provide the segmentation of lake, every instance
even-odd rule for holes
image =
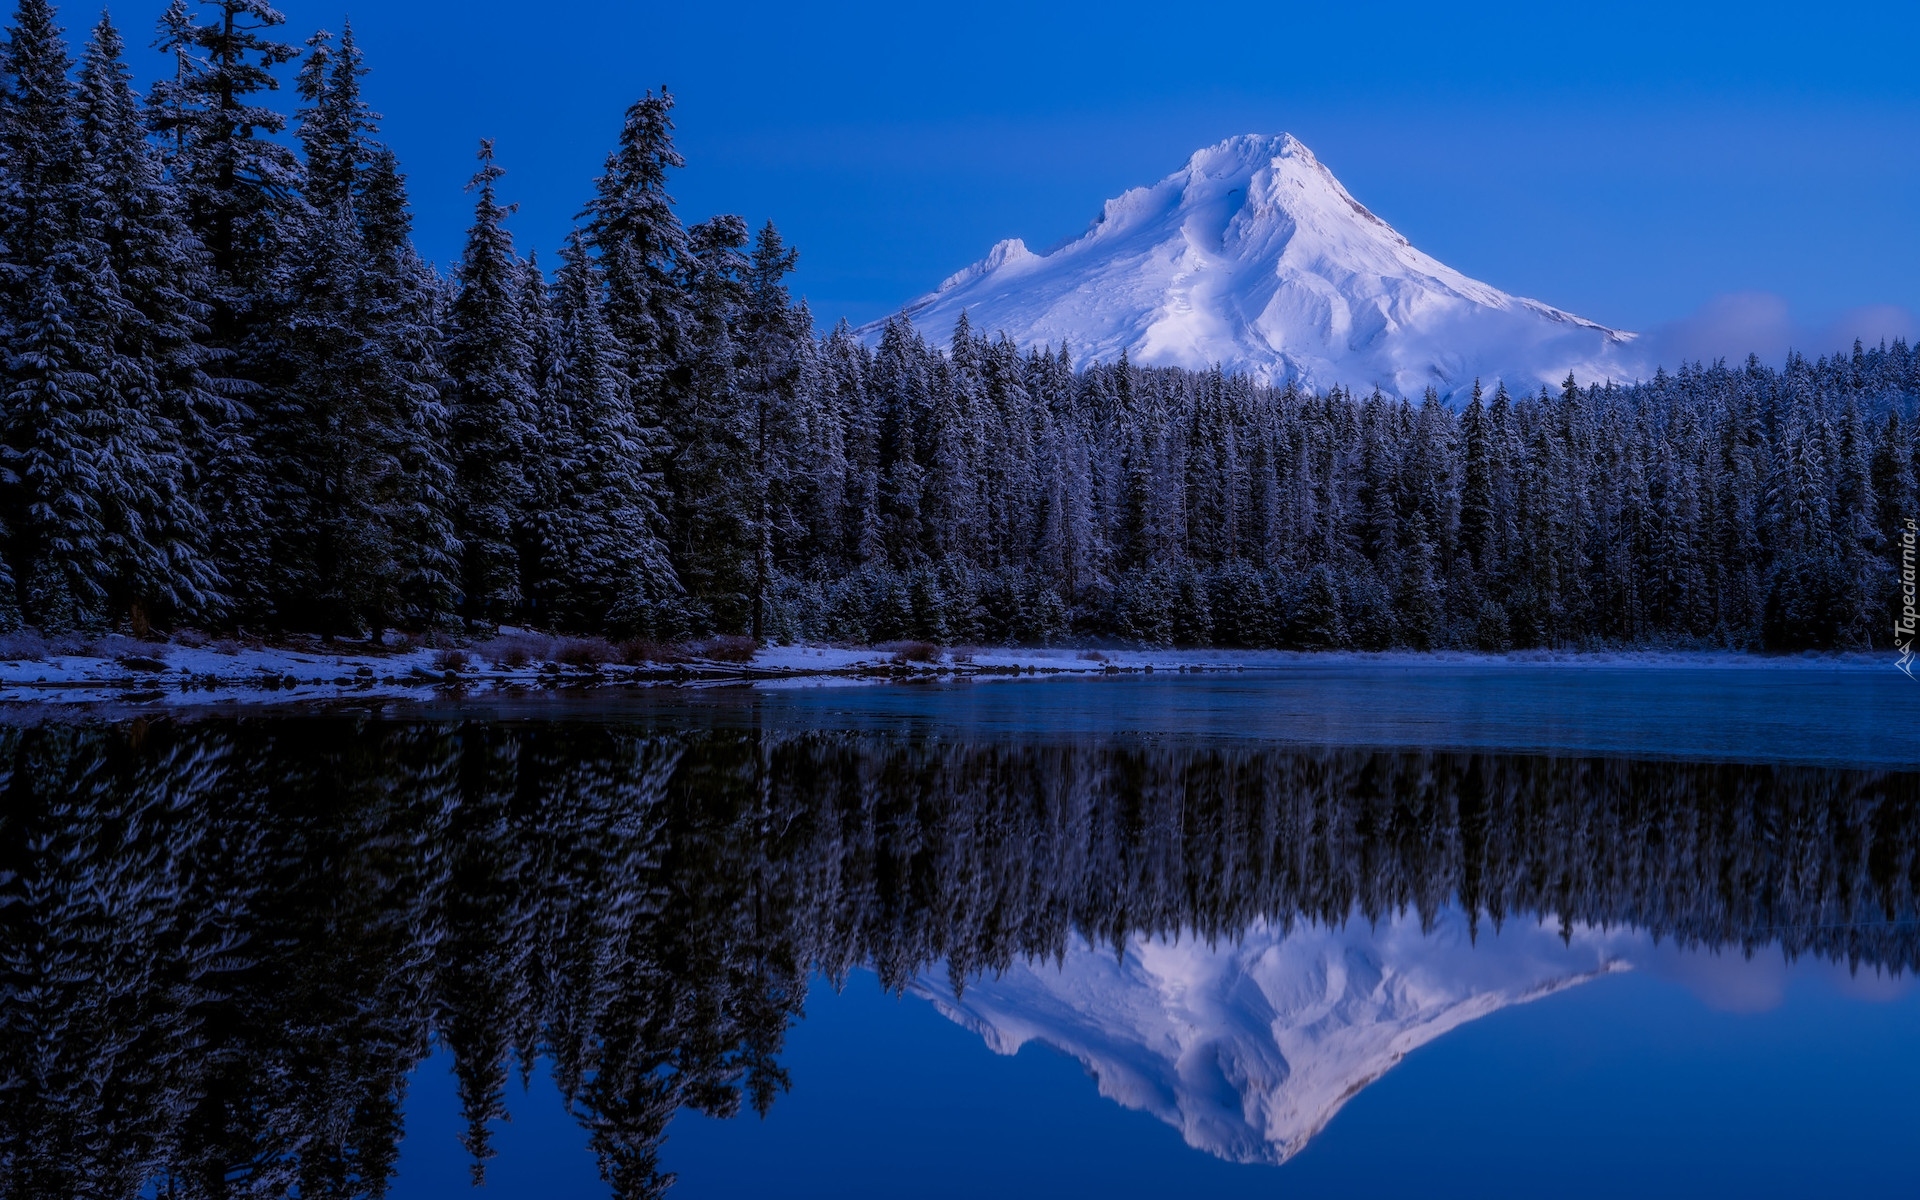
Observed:
[[[1920,688],[1894,671],[1793,660],[1772,667],[1331,662],[1272,671],[896,685],[652,690],[355,707],[67,713],[15,708],[0,726],[0,1021],[0,1196],[459,1195],[490,1197],[1007,1195],[1440,1196],[1803,1194],[1907,1187],[1920,1106]]]

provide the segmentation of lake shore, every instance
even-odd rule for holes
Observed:
[[[1034,676],[1081,676],[1311,670],[1361,665],[1414,668],[1481,663],[1559,669],[1894,670],[1896,658],[1885,652],[1774,654],[1672,650],[1461,652],[1254,651],[1217,649],[1015,648],[942,648],[916,643],[861,647],[809,644],[765,647],[749,653],[728,645],[725,657],[702,654],[701,647],[659,648],[618,662],[598,644],[516,633],[506,642],[458,649],[348,641],[272,644],[229,641],[155,642],[112,636],[91,642],[16,646],[0,657],[0,703],[17,705],[134,704],[153,705],[282,704],[355,698],[409,698],[670,686],[752,685],[777,687]]]

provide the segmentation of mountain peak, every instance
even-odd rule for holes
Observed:
[[[943,292],[959,287],[979,277],[997,271],[1008,264],[1037,258],[1020,238],[1012,238],[996,243],[985,258],[954,274],[942,282],[937,290]]]
[[[905,310],[928,335],[941,339],[964,310],[977,331],[1006,334],[1022,346],[1067,344],[1079,360],[1112,360],[1125,350],[1136,363],[1203,368],[1216,364],[1273,383],[1291,379],[1310,387],[1384,391],[1412,397],[1431,387],[1449,395],[1466,391],[1476,378],[1527,388],[1558,383],[1570,371],[1589,379],[1624,375],[1619,351],[1631,337],[1544,304],[1509,295],[1429,258],[1355,198],[1302,141],[1284,133],[1238,135],[1192,153],[1183,170],[1110,200],[1085,235],[1047,254],[1035,254],[1017,239],[1000,242],[984,259],[957,273]]]
[[[1251,133],[1230,137],[1218,143],[1195,151],[1189,158],[1188,169],[1197,173],[1216,174],[1224,169],[1230,171],[1242,165],[1254,167],[1265,166],[1282,159],[1294,160],[1303,166],[1325,171],[1324,167],[1307,146],[1290,133],[1274,135]]]

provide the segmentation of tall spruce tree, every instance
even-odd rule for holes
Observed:
[[[533,443],[533,426],[538,401],[529,338],[521,305],[522,267],[504,223],[512,210],[498,203],[497,182],[506,172],[496,164],[492,140],[485,140],[478,151],[481,166],[468,187],[478,193],[474,220],[457,273],[446,361],[454,384],[451,430],[454,468],[456,530],[463,549],[464,614],[474,624],[487,627],[516,616],[522,606],[520,548],[530,491],[524,469]]]
[[[745,375],[744,325],[751,299],[746,225],[738,216],[722,215],[689,229],[682,288],[689,304],[683,382],[671,396],[666,425],[674,449],[668,474],[674,497],[672,546],[679,578],[688,591],[694,621],[723,632],[744,633],[751,627],[755,573],[757,503],[753,467],[754,406]]]
[[[265,35],[286,22],[284,16],[262,0],[204,0],[214,11],[212,21],[194,21],[183,0],[175,0],[161,22],[160,50],[175,56],[176,76],[156,84],[151,94],[152,123],[170,152],[169,165],[180,181],[190,219],[208,247],[225,291],[221,297],[221,321],[243,322],[250,309],[248,288],[261,283],[274,265],[284,234],[279,217],[300,196],[303,175],[291,149],[272,138],[286,129],[286,117],[252,99],[280,88],[274,69],[299,57],[295,48]]]
[[[389,624],[431,625],[452,612],[456,598],[448,472],[441,449],[440,375],[434,358],[430,283],[408,244],[405,193],[389,152],[374,140],[379,121],[360,97],[360,80],[366,71],[348,26],[337,47],[325,31],[313,35],[299,78],[301,141],[309,164],[306,232],[283,256],[276,289],[287,298],[287,386],[279,391],[268,427],[282,500],[275,513],[277,609],[305,627],[340,633],[382,629]]]
[[[385,479],[380,501],[397,550],[396,618],[415,628],[430,628],[454,622],[461,606],[461,545],[455,525],[456,494],[448,402],[454,391],[445,360],[443,286],[435,271],[414,250],[405,185],[392,150],[375,143],[359,174],[362,190],[354,207],[362,242],[369,256],[365,296],[381,351],[379,385],[387,396],[389,423],[385,429],[397,473]]]
[[[98,627],[116,619],[139,626],[149,612],[167,617],[208,615],[218,607],[218,578],[205,561],[205,524],[193,500],[167,380],[194,310],[169,275],[190,287],[194,272],[177,248],[154,242],[178,230],[142,137],[117,35],[105,21],[94,33],[77,87],[69,81],[70,59],[48,4],[26,0],[7,44],[6,65],[11,84],[4,122],[5,158],[20,171],[10,214],[11,278],[31,280],[26,308],[9,319],[9,393],[5,437],[17,484],[10,498],[14,567],[25,583],[27,616],[45,628]]]
[[[224,415],[204,376],[205,353],[196,341],[207,311],[208,283],[203,253],[183,221],[177,193],[165,179],[149,143],[118,30],[103,16],[86,47],[76,88],[76,113],[84,157],[80,180],[87,240],[97,256],[91,286],[102,334],[99,407],[106,428],[100,461],[108,610],[138,626],[150,618],[169,622],[218,618],[225,608],[224,586],[210,555],[212,528],[198,497],[201,474],[195,455],[211,452],[203,431]]]
[[[279,386],[263,394],[259,447],[271,466],[272,494],[270,509],[274,567],[269,586],[275,613],[290,624],[331,634],[356,632],[367,616],[383,607],[377,590],[392,577],[389,546],[371,500],[370,483],[382,471],[371,430],[375,397],[367,385],[368,347],[360,325],[359,278],[363,257],[347,203],[309,190],[308,201],[287,211],[302,227],[274,262],[270,293],[283,319]],[[335,149],[331,128],[335,115],[327,101],[332,35],[322,31],[309,38],[297,90],[308,106],[300,114],[300,139],[309,161],[325,165]]]
[[[750,631],[755,642],[765,642],[777,542],[792,532],[792,457],[801,437],[800,396],[810,382],[813,335],[811,314],[793,306],[786,278],[797,267],[798,253],[787,245],[771,221],[757,233],[747,270],[747,299],[741,321],[745,363],[743,382],[752,404],[750,493],[747,497],[753,558]]]
[[[1470,401],[1460,418],[1464,456],[1459,524],[1461,549],[1467,565],[1476,576],[1492,566],[1495,517],[1495,490],[1492,433],[1477,380]]]
[[[6,244],[6,396],[4,440],[8,482],[6,513],[11,572],[23,587],[26,618],[57,630],[97,622],[104,616],[105,534],[100,511],[100,445],[106,425],[98,406],[104,353],[90,286],[98,249],[87,244],[80,136],[67,76],[72,64],[51,6],[43,0],[21,0],[0,61],[7,85],[0,117],[0,147],[9,186],[3,189]],[[13,623],[16,602],[10,586],[0,602],[0,622]]]
[[[644,429],[636,419],[619,346],[604,315],[602,279],[578,232],[566,242],[552,306],[553,359],[543,391],[540,426],[540,501],[533,524],[542,585],[537,594],[552,624],[579,630],[653,634],[670,621],[678,587],[662,535],[664,523],[659,478],[648,470],[659,431]]]
[[[211,20],[196,21],[183,0],[174,0],[161,21],[158,49],[173,56],[175,75],[155,84],[149,96],[149,123],[160,136],[168,170],[182,196],[189,224],[210,256],[214,284],[205,343],[213,352],[207,368],[216,389],[230,401],[226,418],[212,433],[214,445],[206,464],[207,504],[216,532],[212,549],[239,617],[257,621],[275,620],[274,509],[287,506],[283,478],[263,456],[276,389],[286,383],[283,350],[284,304],[273,285],[291,234],[304,229],[301,168],[291,149],[276,139],[286,126],[285,117],[255,100],[280,86],[274,70],[298,57],[296,48],[266,36],[286,19],[263,0],[210,0]]]
[[[643,424],[651,424],[663,415],[670,372],[686,358],[687,319],[683,285],[688,246],[685,232],[666,189],[668,172],[685,166],[672,141],[674,97],[663,87],[657,97],[651,91],[628,108],[615,150],[608,157],[603,174],[595,181],[596,194],[585,210],[587,243],[594,250],[607,285],[607,319],[626,356],[623,368],[631,381]]]

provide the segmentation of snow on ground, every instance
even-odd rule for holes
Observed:
[[[101,701],[203,704],[305,701],[346,697],[417,698],[442,692],[602,686],[742,674],[741,667],[699,660],[634,664],[558,662],[571,642],[529,635],[516,641],[518,653],[506,654],[499,646],[444,650],[402,644],[377,646],[364,642],[313,643],[299,646],[245,645],[230,641],[201,644],[158,643],[111,636],[96,643],[39,649],[30,638],[9,639],[27,646],[0,644],[0,703],[96,703]]]
[[[342,645],[337,652],[266,646],[157,644],[110,637],[98,645],[71,652],[52,651],[42,656],[0,657],[0,701],[70,703],[109,700],[145,700],[196,703],[260,700],[301,700],[352,694],[409,694],[448,683],[448,670],[439,663],[439,652],[427,649],[357,650]],[[521,676],[533,682],[539,673],[531,667],[514,671],[488,666],[485,674],[502,683]],[[454,677],[480,675],[471,669]]]
[[[1079,649],[1043,648],[962,650],[959,655],[976,668],[1032,667],[1039,671],[1104,672],[1110,667],[1120,671],[1231,671],[1255,669],[1298,669],[1322,666],[1430,666],[1436,664],[1521,663],[1555,667],[1792,668],[1831,670],[1838,668],[1887,669],[1894,660],[1892,654],[1844,653],[1773,655],[1715,651],[1521,651],[1499,654],[1453,651],[1413,652],[1125,649]]]
[[[106,701],[163,704],[274,703],[345,698],[423,698],[439,694],[751,681],[761,687],[870,683],[902,678],[1032,675],[1284,671],[1484,663],[1525,664],[1547,669],[1620,668],[1886,670],[1892,661],[1886,654],[1755,655],[1719,652],[1519,652],[1503,655],[1396,652],[1389,653],[1069,648],[938,648],[914,644],[861,647],[806,644],[767,647],[742,664],[675,653],[673,662],[568,665],[554,660],[565,655],[566,641],[523,634],[528,651],[504,655],[497,645],[454,651],[348,642],[288,646],[158,643],[114,636],[91,643],[45,644],[30,638],[0,639],[0,703],[97,703]]]

